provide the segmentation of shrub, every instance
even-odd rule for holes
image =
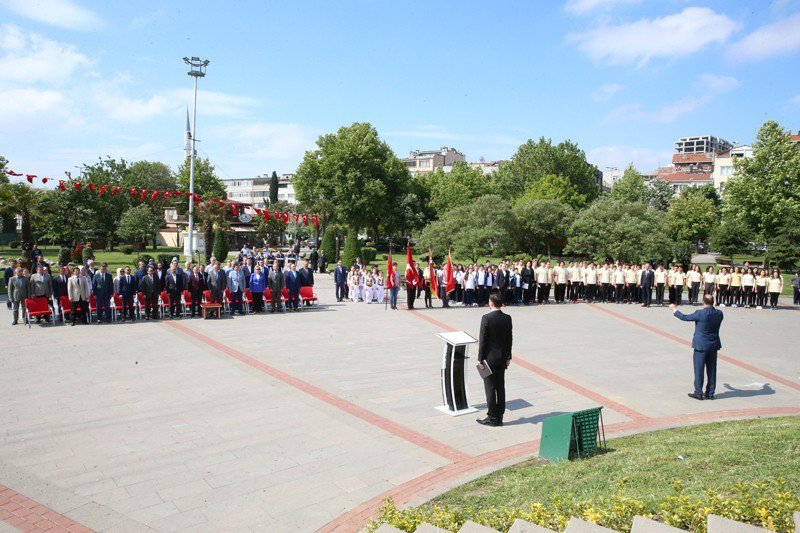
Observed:
[[[362,257],[361,250],[357,235],[357,231],[353,229],[349,229],[346,236],[344,248],[342,251],[341,258],[345,267],[348,268],[355,263],[356,258]]]
[[[71,258],[73,262],[78,263],[82,263],[82,258],[83,244],[77,244],[71,251]]]
[[[326,259],[329,263],[335,264],[336,260],[336,251],[335,232],[332,226],[329,226],[323,236],[322,242],[320,248],[320,252],[324,251]]]
[[[706,531],[707,515],[713,514],[772,530],[789,533],[794,531],[792,514],[800,507],[800,495],[794,494],[783,479],[773,479],[762,482],[743,482],[722,491],[708,489],[704,497],[698,498],[687,496],[679,482],[672,482],[677,495],[651,502],[628,497],[621,492],[609,497],[576,501],[571,495],[555,496],[545,503],[535,502],[523,507],[495,508],[463,508],[432,506],[398,509],[391,499],[386,501],[379,514],[368,526],[368,530],[373,531],[385,523],[405,531],[413,531],[422,523],[426,522],[445,530],[456,531],[468,520],[502,531],[507,531],[517,518],[557,531],[563,530],[572,516],[618,531],[630,531],[634,515],[638,515],[657,520],[674,527],[700,533]]]
[[[361,256],[363,264],[368,264],[372,263],[375,259],[377,255],[377,249],[373,247],[362,247],[361,250]]]
[[[93,250],[91,246],[87,244],[82,250],[81,260],[84,264],[85,263],[90,259],[94,259],[95,255]]]
[[[64,266],[71,262],[72,258],[72,250],[67,247],[63,247],[59,249],[58,260],[58,264]]]
[[[10,241],[9,243],[9,247],[13,249],[17,249],[21,247],[21,242],[19,241]]]
[[[224,263],[228,255],[228,248],[226,236],[224,231],[220,229],[217,229],[214,238],[213,255],[216,259],[222,263]]]
[[[156,262],[159,263],[166,264],[170,264],[173,258],[177,255],[172,253],[166,253],[168,254],[161,253],[163,254],[157,254],[156,258]]]
[[[134,246],[130,245],[125,245],[120,248],[123,254],[127,255],[131,255],[132,254],[134,250]]]
[[[152,256],[148,254],[142,254],[139,256],[139,260],[143,261],[146,264],[148,264],[151,259],[154,259],[153,256]]]

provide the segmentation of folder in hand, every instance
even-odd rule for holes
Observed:
[[[483,368],[482,370],[480,364],[476,365],[476,367],[482,379],[483,378],[484,379],[493,374],[492,370],[491,369],[487,363],[484,363]]]

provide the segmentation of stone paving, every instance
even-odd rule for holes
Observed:
[[[438,373],[442,348],[435,332],[462,329],[476,337],[482,309],[384,310],[384,306],[335,302],[330,276],[319,276],[317,290],[323,306],[293,314],[111,325],[10,327],[9,312],[0,310],[0,530],[45,528],[45,517],[53,519],[53,530],[142,531],[315,531],[351,531],[360,528],[386,496],[400,503],[417,503],[456,484],[536,454],[542,419],[555,414],[602,404],[608,436],[716,420],[800,413],[800,314],[795,307],[774,311],[725,309],[717,401],[700,403],[686,397],[692,382],[690,339],[693,327],[671,317],[668,309],[596,304],[512,308],[515,359],[507,377],[509,408],[503,429],[477,426],[474,415],[451,418],[432,409],[441,402]],[[473,403],[483,406],[482,386],[476,371],[468,374]],[[17,515],[34,506],[25,523]]]

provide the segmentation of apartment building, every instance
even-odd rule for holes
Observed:
[[[423,151],[417,150],[410,152],[409,157],[402,159],[403,163],[412,175],[415,175],[433,172],[436,168],[452,166],[456,161],[466,161],[464,154],[453,148],[447,147],[442,147],[438,151],[432,150]]]

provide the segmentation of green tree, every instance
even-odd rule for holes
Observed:
[[[652,180],[649,185],[647,192],[649,206],[657,210],[665,212],[668,210],[670,201],[674,194],[674,189],[670,183],[662,180]]]
[[[392,221],[394,226],[402,219],[397,214],[398,206],[397,199],[409,190],[410,175],[404,165],[393,153],[386,143],[381,141],[376,130],[368,123],[355,123],[341,128],[334,134],[322,135],[317,142],[318,149],[306,153],[293,182],[298,201],[305,205],[318,206],[326,221],[334,218],[346,226],[354,228],[371,228],[376,239],[381,222]]]
[[[785,220],[780,229],[768,244],[768,248],[767,261],[773,266],[777,265],[780,269],[784,270],[793,269],[800,265],[800,216],[794,215]]]
[[[568,242],[564,252],[601,260],[611,256],[626,261],[640,262],[665,258],[671,254],[672,243],[666,234],[664,216],[661,212],[648,208],[644,202],[629,202],[609,196],[604,196],[580,213],[570,228]]]
[[[555,200],[567,204],[576,209],[581,209],[587,205],[587,201],[586,197],[578,192],[574,185],[566,177],[549,174],[543,177],[534,182],[520,199],[528,201],[537,200]]]
[[[227,209],[227,205],[221,205],[216,202],[201,202],[195,205],[195,213],[202,228],[205,247],[204,250],[206,262],[210,261],[215,243],[217,229],[227,229],[228,225],[226,217]]]
[[[487,189],[491,188],[491,183],[479,168],[473,169],[465,162],[454,162],[451,172],[444,172],[440,167],[427,175],[426,180],[430,188],[430,205],[439,216],[451,208],[466,205],[481,196],[487,194]]]
[[[626,169],[623,175],[613,186],[611,190],[611,196],[616,199],[631,202],[639,202],[648,201],[648,194],[645,182],[642,176],[631,164]]]
[[[263,217],[257,217],[254,221],[253,228],[257,235],[270,245],[274,246],[279,244],[284,233],[286,233],[288,225],[282,219],[278,219],[270,214],[270,218],[264,221]],[[291,211],[291,207],[288,202],[282,201],[270,206],[273,210],[282,211]]]
[[[429,248],[437,255],[445,255],[450,248],[456,256],[466,257],[474,261],[480,256],[491,253],[498,257],[514,250],[513,229],[516,221],[509,202],[496,195],[486,195],[467,205],[448,210],[439,220],[429,223],[421,232],[417,241],[422,249]]]
[[[533,255],[544,254],[551,256],[555,254],[560,254],[566,244],[569,229],[576,211],[568,204],[557,199],[540,199],[530,198],[526,195],[515,203],[513,210],[516,222],[514,232],[518,248]]]
[[[270,205],[274,205],[278,203],[279,183],[279,179],[276,171],[273,171],[270,180],[269,189],[269,193]]]
[[[32,244],[34,240],[34,227],[40,225],[41,221],[40,214],[44,205],[43,201],[45,197],[43,191],[30,187],[26,184],[19,183],[15,184],[8,183],[0,185],[0,209],[6,217],[21,217],[21,238],[24,243]]]
[[[332,225],[325,230],[320,248],[320,252],[324,252],[327,261],[332,264],[336,262],[336,246],[335,231]]]
[[[225,199],[227,195],[225,184],[215,173],[215,168],[208,159],[196,158],[195,163],[194,192],[204,199],[216,198]],[[197,202],[195,206],[195,212],[201,223],[204,236],[206,260],[210,258],[216,239],[216,231],[225,221],[224,206],[220,206],[214,202]],[[185,191],[189,191],[191,160],[187,157],[178,171],[178,182],[181,189]],[[183,213],[188,213],[188,201],[177,204],[179,211]]]
[[[667,214],[667,227],[670,237],[675,241],[691,243],[695,245],[699,242],[705,242],[719,221],[713,201],[705,196],[701,191],[685,189],[680,196],[672,199]]]
[[[16,233],[16,220],[13,215],[5,214],[1,208],[0,211],[0,220],[2,223],[0,226],[0,233]],[[0,186],[10,183],[10,181],[6,172],[6,167],[8,162],[6,158],[0,155]]]
[[[760,240],[767,241],[771,240],[778,234],[784,221],[800,214],[800,144],[790,141],[790,133],[773,121],[768,121],[759,130],[756,141],[753,145],[753,158],[740,158],[734,161],[735,172],[733,177],[727,182],[725,190],[724,213],[731,216],[741,216],[746,224],[753,229]]]
[[[229,252],[226,234],[225,230],[222,228],[217,228],[215,232],[213,250],[213,256],[220,262],[224,264]]]
[[[547,175],[565,176],[579,193],[585,197],[587,201],[592,201],[598,196],[600,191],[593,181],[597,168],[586,161],[585,153],[574,143],[566,141],[553,145],[551,140],[542,138],[537,142],[529,140],[519,147],[515,155],[495,173],[498,192],[507,198],[514,199],[519,197],[536,181]]]
[[[361,249],[356,229],[350,228],[347,232],[344,247],[341,256],[343,263],[347,268],[356,262],[356,259],[361,257]]]
[[[127,209],[123,214],[116,232],[118,237],[124,241],[134,244],[140,247],[146,244],[148,240],[154,240],[156,234],[162,225],[163,218],[154,217],[152,208],[146,204],[142,204]]]
[[[6,168],[9,161],[4,157],[0,155],[0,185],[11,183],[6,172]]]
[[[750,243],[755,239],[752,231],[742,219],[738,217],[723,218],[721,223],[716,225],[711,232],[709,239],[709,246],[710,250],[725,255],[729,256],[747,251],[750,247]]]

